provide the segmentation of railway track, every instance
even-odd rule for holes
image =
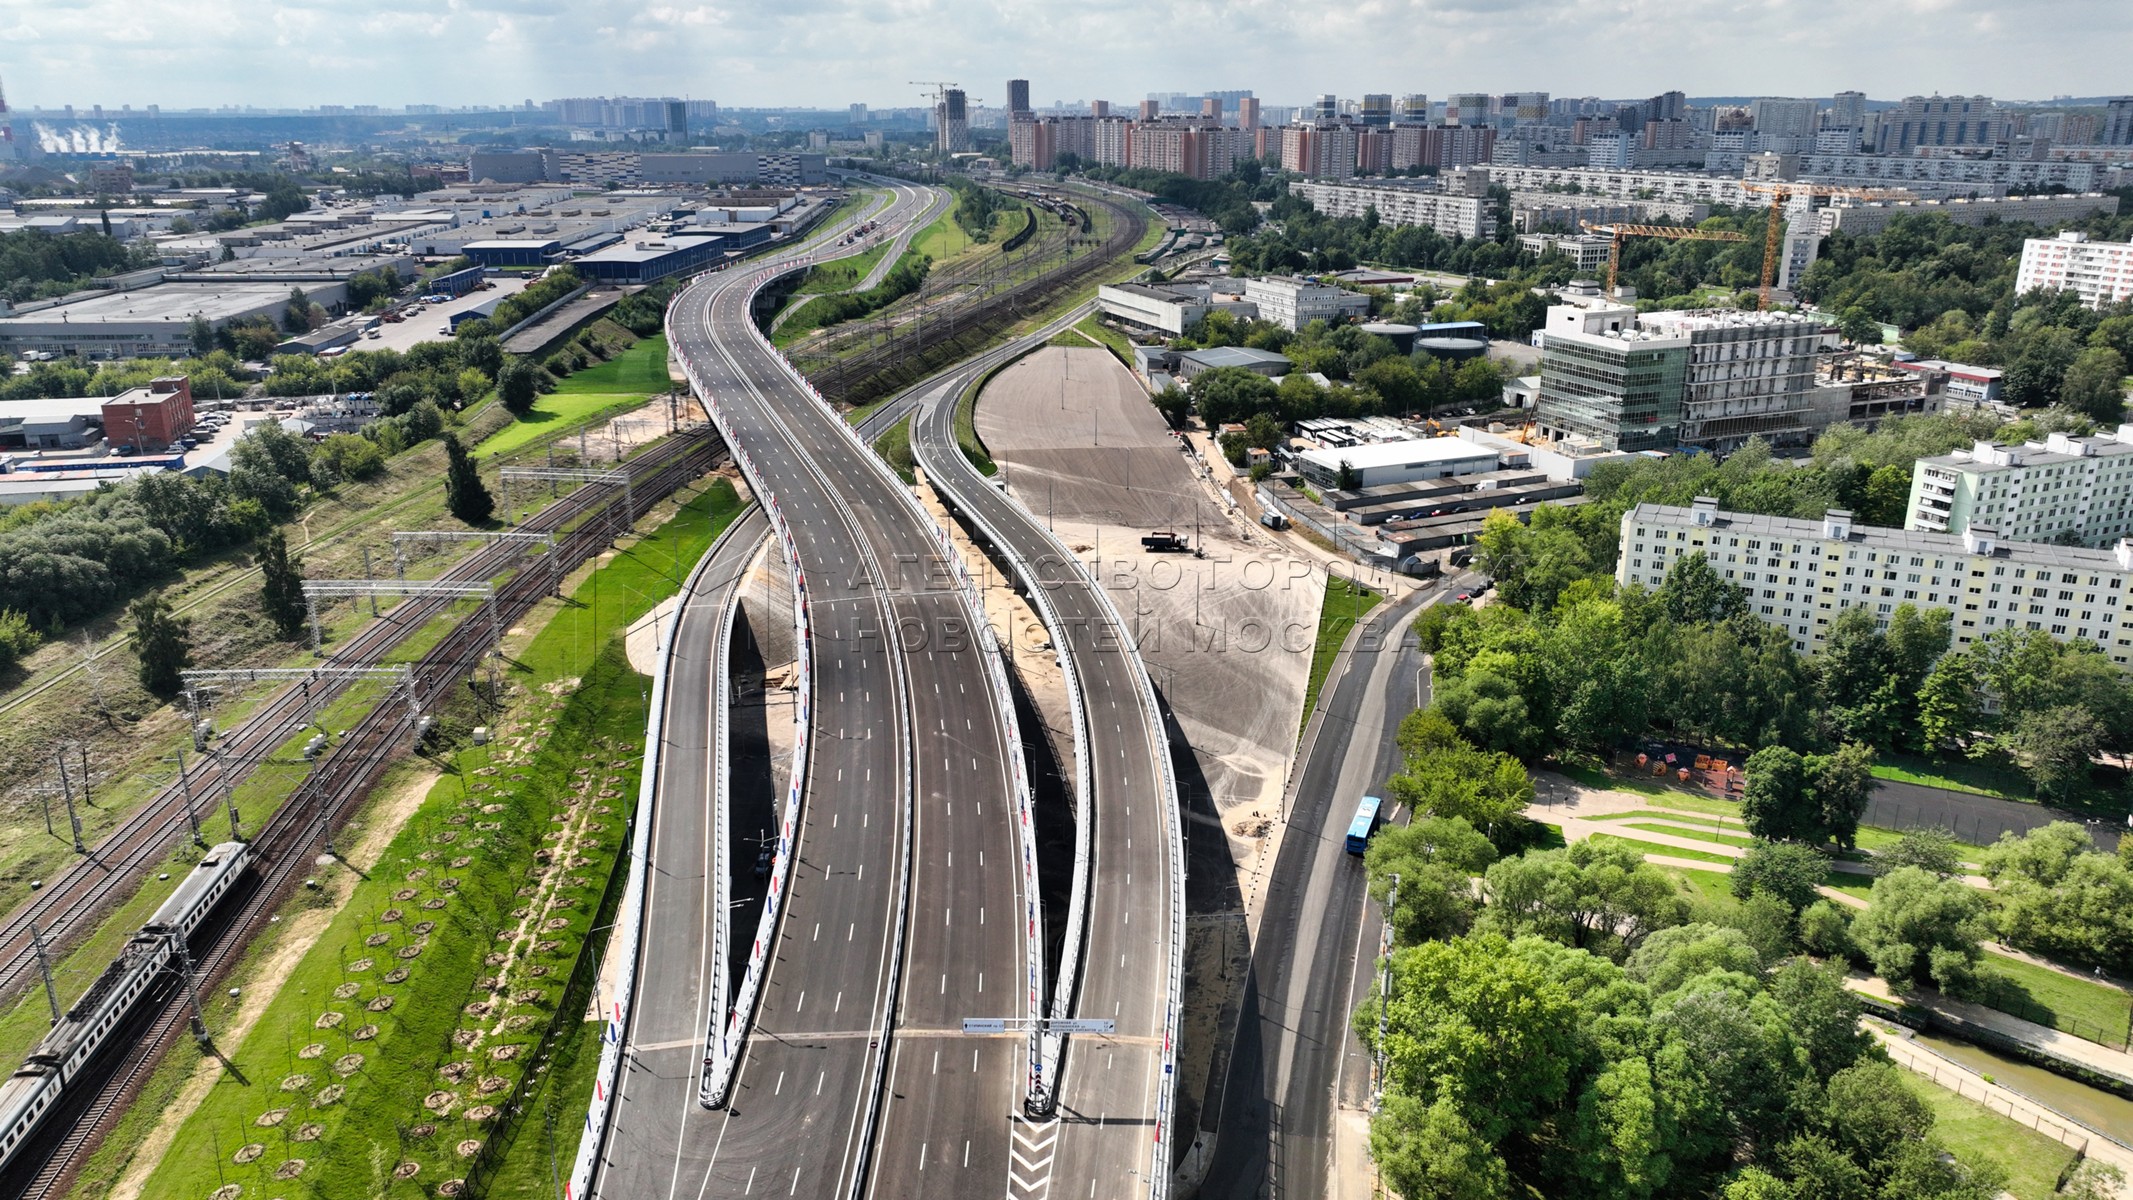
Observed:
[[[342,824],[391,762],[408,726],[403,705],[381,698],[270,819],[255,838],[255,881],[248,892],[234,892],[219,926],[202,931],[192,952],[198,988],[209,991],[227,975],[248,943],[289,896],[330,830]],[[29,1152],[0,1179],[0,1198],[38,1200],[64,1194],[85,1160],[122,1114],[160,1058],[185,1036],[190,1011],[176,980],[145,996],[129,1018],[132,1037],[113,1037],[103,1060],[83,1075],[77,1092],[49,1117],[47,1127],[68,1129],[42,1160]],[[681,435],[631,463],[633,508],[619,525],[623,529],[675,489],[723,460],[723,445],[708,431]],[[560,534],[555,552],[574,568],[612,540],[619,524],[607,520],[583,521],[565,531],[560,527],[623,502],[612,488],[586,487],[543,510],[537,520]],[[469,616],[413,665],[419,694],[434,696],[437,688],[473,670],[491,644],[486,620]],[[498,621],[507,628],[549,592],[547,572],[518,571],[497,590]],[[477,553],[456,569],[476,570]]]
[[[1015,315],[1033,311],[1059,292],[1078,285],[1115,264],[1115,258],[1138,242],[1146,230],[1146,218],[1127,206],[1109,199],[1068,193],[1075,200],[1085,200],[1109,211],[1113,224],[1107,237],[1089,253],[1069,258],[1057,266],[1014,285],[974,297],[946,311],[928,310],[922,326],[925,350],[914,356],[906,343],[919,334],[898,333],[883,344],[840,358],[827,358],[818,346],[795,360],[823,393],[837,399],[866,399],[878,377],[899,372],[915,380],[913,361],[989,323],[1011,321]],[[1025,252],[1044,255],[1075,240],[1058,232],[1036,240]],[[943,287],[960,286],[964,280],[949,280]]]
[[[0,923],[0,995],[11,995],[36,977],[29,930],[33,922],[45,935],[48,945],[61,950],[85,936],[105,910],[123,900],[110,894],[116,884],[137,879],[189,833],[184,788],[173,782],[61,875]],[[195,803],[212,810],[214,797],[242,782],[302,725],[308,713],[334,700],[346,686],[323,680],[281,689],[235,729],[187,777]],[[357,632],[325,661],[332,666],[375,666],[417,630],[454,602],[450,597],[421,597],[404,602]],[[573,563],[582,546],[567,539],[608,528],[604,521],[593,531],[574,523],[605,508],[613,498],[610,489],[587,486],[551,504],[527,520],[523,527],[534,532],[574,531],[558,541],[557,552]],[[715,440],[701,435],[672,438],[627,464],[642,509],[646,496],[662,496],[673,489],[656,484],[680,463],[696,461]],[[465,582],[490,579],[507,569],[522,551],[502,543],[483,546],[450,569],[442,579]],[[436,694],[429,666],[416,666],[418,693],[426,697]],[[523,571],[498,593],[500,607],[510,587],[541,587]],[[219,814],[209,810],[206,820],[220,820]]]

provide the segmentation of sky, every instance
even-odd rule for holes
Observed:
[[[1046,5],[988,0],[327,0],[0,0],[0,82],[13,106],[309,107],[318,104],[502,104],[578,95],[680,95],[735,106],[901,107],[921,103],[919,78],[960,82],[978,102],[1003,103],[1007,77],[1029,77],[1036,104],[1092,98],[1136,100],[1148,93],[1250,88],[1269,104],[1297,104],[1320,94],[1546,90],[1557,96],[1639,97],[1677,88],[1691,95],[1826,95],[1853,88],[1880,100],[1936,91],[2024,99],[2133,92],[2133,5],[2121,0],[1428,0],[1354,0],[1332,5],[1286,0],[1082,0]]]

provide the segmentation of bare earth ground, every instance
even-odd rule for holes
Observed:
[[[282,925],[271,949],[250,971],[239,1007],[217,1042],[232,1047],[242,1044],[261,1014],[352,893],[356,876],[346,868],[334,867],[317,873],[329,903],[303,909]],[[109,1200],[138,1200],[180,1128],[204,1100],[224,1071],[219,1061],[203,1058],[135,1151],[130,1165],[111,1191]],[[442,776],[427,766],[409,774],[377,801],[367,815],[361,835],[345,851],[345,860],[370,870]]]
[[[1090,566],[1138,642],[1154,683],[1193,750],[1194,779],[1180,779],[1183,788],[1204,787],[1222,824],[1234,884],[1192,882],[1178,1084],[1182,1094],[1201,1094],[1216,1045],[1233,1022],[1249,960],[1249,932],[1237,898],[1249,893],[1251,874],[1277,839],[1281,797],[1298,733],[1325,580],[1323,560],[1296,552],[1226,503],[1196,456],[1184,454],[1137,381],[1104,349],[1042,348],[993,377],[976,408],[975,427],[1016,500],[1048,524],[1075,555]],[[1146,553],[1139,538],[1156,530],[1173,530],[1192,539],[1206,556]]]
[[[976,428],[1017,500],[1042,517],[1095,573],[1139,641],[1155,682],[1178,719],[1231,837],[1232,859],[1247,860],[1264,818],[1275,813],[1297,730],[1324,583],[1323,573],[1259,536],[1214,501],[1135,379],[1104,350],[1047,347],[995,376],[976,411]],[[1144,553],[1138,539],[1154,530],[1195,535],[1207,556]]]

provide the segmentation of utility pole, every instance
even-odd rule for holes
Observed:
[[[363,567],[363,578],[368,579],[375,577],[372,567],[369,547],[365,545],[360,548],[361,559]],[[375,591],[369,595],[369,605],[371,616],[375,618],[380,616]]]
[[[1400,877],[1396,872],[1391,878],[1391,885],[1384,911],[1380,952],[1380,1008],[1378,1016],[1378,1034],[1374,1070],[1376,1078],[1373,1093],[1373,1109],[1380,1107],[1385,1084],[1386,1052],[1390,975],[1391,933],[1391,917],[1396,908]]]
[[[82,828],[78,813],[74,805],[71,784],[67,773],[64,750],[55,752],[63,794],[67,808],[75,853],[86,855],[87,851],[82,834]]]
[[[168,934],[179,961],[192,1011],[190,1022],[196,1043],[204,1050],[212,1043],[207,1032],[197,987],[197,981],[186,940],[182,934]]]
[[[45,988],[51,1015],[51,1024],[56,1026],[62,1018],[62,1011],[57,999],[55,984],[42,934],[33,921],[29,926],[35,956]]]
[[[195,844],[203,848],[207,846],[202,833],[190,787],[182,749],[175,754],[178,768],[178,780],[188,820]]]

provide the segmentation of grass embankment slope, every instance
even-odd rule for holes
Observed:
[[[694,497],[660,531],[619,551],[585,578],[512,662],[514,706],[488,747],[460,746],[451,763],[465,773],[439,781],[377,861],[366,864],[346,903],[239,1044],[223,1047],[238,1072],[221,1076],[150,1175],[144,1196],[195,1197],[236,1182],[246,1197],[424,1197],[471,1173],[489,1195],[530,1195],[546,1185],[550,1136],[574,1144],[599,1026],[581,1020],[602,913],[636,794],[645,683],[621,654],[619,632],[676,586],[675,563],[691,564],[741,506],[722,480]],[[113,1179],[161,1106],[144,1102],[84,1178]],[[181,1049],[157,1076],[166,1093],[195,1057]],[[234,1002],[221,995],[208,1001],[209,1028],[226,1025]]]
[[[1383,599],[1381,594],[1359,583],[1338,575],[1329,575],[1321,612],[1300,726],[1307,726],[1333,661],[1354,625],[1373,610]]]
[[[610,360],[577,371],[560,381],[554,391],[540,396],[531,410],[480,445],[475,452],[477,458],[487,459],[505,455],[532,444],[549,435],[604,414],[622,412],[642,405],[652,396],[666,393],[672,385],[667,370],[667,340],[662,333],[641,339]]]

